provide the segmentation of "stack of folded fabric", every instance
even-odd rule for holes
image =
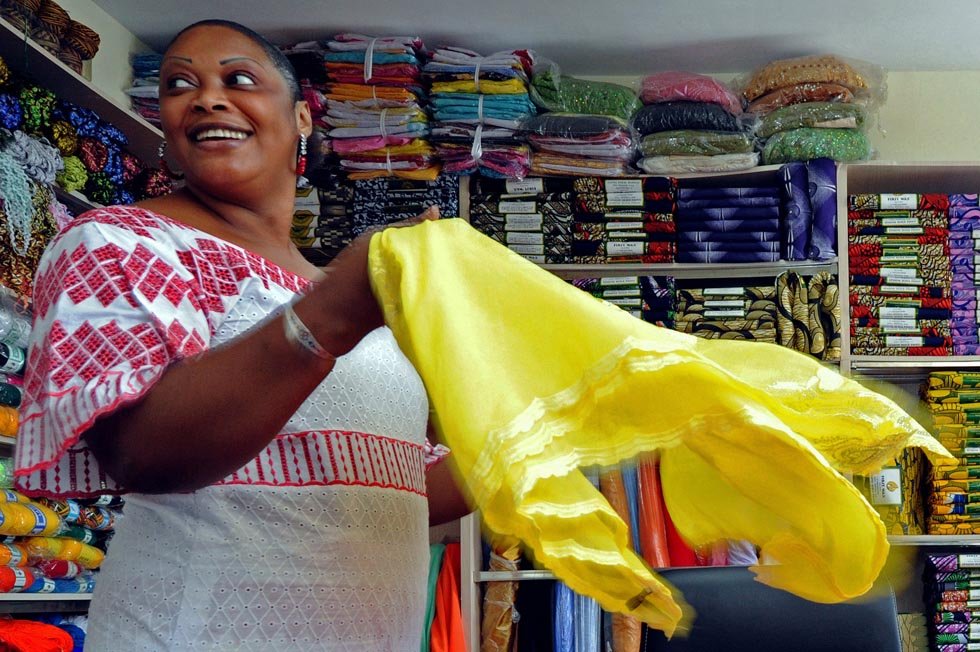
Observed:
[[[432,181],[418,181],[394,178],[381,178],[355,181],[350,211],[350,226],[352,234],[356,236],[373,227],[382,226],[418,216],[430,206],[439,206],[441,218],[459,217],[459,180],[455,177],[443,175]]]
[[[140,54],[133,54],[130,58],[133,76],[133,81],[131,87],[125,91],[130,98],[133,111],[140,116],[155,126],[160,126],[159,100],[159,78],[162,55],[154,53],[144,53]]]
[[[781,274],[776,278],[777,331],[780,344],[821,360],[836,361],[840,359],[841,347],[841,319],[837,278],[826,272],[820,272],[808,280],[795,272],[789,271]]]
[[[932,617],[929,634],[930,649],[936,652],[966,652],[980,647],[980,628],[976,627],[980,619],[980,561],[976,554],[939,553],[927,554],[925,570],[926,602]]]
[[[787,260],[813,260],[824,261],[834,259],[837,254],[837,194],[836,185],[837,167],[834,160],[826,158],[819,158],[803,162],[793,162],[783,165],[778,172],[782,182],[782,224],[783,258]]]
[[[712,77],[689,73],[672,71],[649,75],[642,80],[641,99],[646,106],[637,112],[633,119],[633,125],[643,138],[639,147],[643,157],[637,165],[650,174],[673,174],[697,172],[717,172],[746,169],[758,165],[759,155],[753,151],[753,140],[742,128],[738,119],[742,112],[741,103],[734,93]]]
[[[297,233],[302,231],[308,239],[312,235],[313,241],[305,240],[299,251],[316,266],[324,266],[354,239],[355,235],[350,218],[350,212],[353,199],[355,182],[340,179],[330,188],[315,188],[316,199],[307,196],[304,209],[297,204],[297,212],[294,216],[293,227]],[[316,215],[305,228],[301,226],[310,218],[305,211],[312,212],[314,203],[318,207]],[[303,193],[306,189],[298,189],[297,194]]]
[[[980,335],[978,335],[978,322],[977,301],[980,294],[980,281],[977,277],[976,257],[980,254],[980,210],[977,203],[977,195],[950,195],[949,219],[950,227],[950,261],[952,272],[952,288],[953,298],[952,321],[951,319],[954,355],[980,355]]]
[[[860,72],[849,63],[833,55],[821,55],[774,61],[753,73],[742,89],[742,95],[748,103],[747,111],[760,119],[756,134],[764,144],[763,163],[773,164],[822,158],[829,158],[839,161],[852,161],[870,158],[870,147],[864,129],[868,120],[867,111],[883,94],[883,72],[878,68],[866,65]]]
[[[535,175],[566,175],[621,176],[631,173],[630,165],[635,155],[636,141],[628,123],[621,118],[610,116],[582,114],[548,113],[525,120],[523,128],[533,150],[530,172]]]
[[[980,374],[942,371],[930,373],[923,389],[923,398],[932,418],[932,433],[957,459],[956,463],[934,466],[929,481],[927,526],[929,535],[967,535],[980,533]]]
[[[315,187],[296,188],[293,219],[289,235],[296,246],[301,249],[314,247],[317,243],[316,229],[320,210],[319,197]]]
[[[555,178],[529,178],[522,181],[481,178],[476,181],[474,191],[470,198],[470,223],[478,230],[506,246],[513,251],[538,264],[563,264],[571,262],[573,215],[571,180]]]
[[[26,351],[31,328],[31,317],[23,311],[13,299],[13,295],[0,285],[0,435],[7,437],[16,437],[19,423],[18,408],[22,400],[23,386],[23,375],[26,362]]]
[[[598,177],[581,177],[573,180],[575,221],[572,248],[573,262],[581,264],[606,263],[674,263],[676,247],[674,216],[676,192],[676,180],[665,177],[646,177],[639,179],[609,179]]]
[[[781,197],[779,185],[773,185],[682,188],[679,195],[676,214],[677,232],[677,262],[690,263],[723,263],[775,262],[781,259]]]
[[[760,287],[721,287],[686,289],[678,289],[675,328],[676,330],[708,339],[731,339],[777,343],[777,326],[776,295],[774,286]]]
[[[598,278],[582,278],[571,280],[572,284],[596,297],[618,306],[629,312],[633,316],[664,327],[673,328],[676,306],[674,281],[673,277],[633,276],[609,276]]]
[[[487,176],[505,178],[524,178],[530,165],[530,152],[520,128],[522,121],[537,112],[528,94],[528,77],[533,63],[532,54],[526,50],[499,52],[485,56],[463,48],[445,47],[430,53],[430,59],[423,69],[423,77],[430,86],[430,108],[433,119],[432,140],[446,173],[469,175],[478,172]]]
[[[852,353],[869,355],[952,355],[951,308],[951,272],[949,254],[949,197],[945,195],[853,195],[849,197],[848,226]]]
[[[424,96],[421,81],[421,54],[424,46],[419,38],[402,36],[374,37],[344,33],[327,42],[324,57],[328,80],[325,96],[327,108],[321,122],[328,127],[332,150],[338,155],[341,168],[354,180],[393,176],[418,180],[432,180],[438,175],[439,167],[435,160],[434,151],[426,139],[429,133],[428,117],[422,104]]]

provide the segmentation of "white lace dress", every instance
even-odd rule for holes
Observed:
[[[341,360],[260,456],[224,480],[194,493],[153,496],[130,494],[92,600],[86,652],[164,650],[283,650],[418,651],[422,629],[428,558],[423,448],[428,409],[423,384],[386,329],[378,329]],[[78,219],[52,243],[42,262],[35,293],[35,324],[16,460],[18,487],[31,495],[74,496],[126,491],[103,473],[80,436],[95,418],[143,395],[170,363],[228,341],[271,316],[305,287],[307,282],[249,252],[151,212],[131,207],[95,210]]]

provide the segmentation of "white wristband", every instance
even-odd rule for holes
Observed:
[[[325,360],[335,360],[336,356],[327,351],[316,339],[312,333],[294,311],[292,304],[288,304],[283,313],[284,334],[288,342],[298,349],[303,350]]]

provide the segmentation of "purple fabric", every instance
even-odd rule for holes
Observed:
[[[960,289],[964,290],[969,289],[976,289],[976,287],[972,280],[968,281],[966,280],[962,280],[958,281],[954,280],[950,286],[954,289]]]
[[[949,196],[950,206],[968,206],[973,207],[980,206],[980,201],[978,201],[979,194],[951,194]]]
[[[683,247],[690,243],[705,242],[703,243],[740,242],[759,242],[776,243],[780,240],[778,232],[739,232],[727,233],[708,231],[677,232],[677,241],[679,247]]]
[[[779,219],[735,220],[700,220],[690,219],[682,222],[675,222],[678,231],[690,231],[735,232],[755,232],[766,231],[779,232]]]
[[[779,242],[685,242],[679,244],[679,250],[686,253],[697,252],[768,252],[777,253],[781,250]]]
[[[741,219],[779,219],[781,210],[776,205],[767,207],[729,208],[696,209],[678,210],[676,214],[676,221],[679,223],[689,219],[712,220]]]
[[[761,187],[729,187],[707,188],[679,188],[677,197],[681,200],[709,199],[720,198],[748,198],[759,197],[780,198],[780,188],[776,186],[765,186]]]
[[[980,354],[980,345],[954,344],[954,355],[976,355]]]
[[[708,199],[678,200],[678,210],[693,209],[722,208],[758,207],[775,206],[779,206],[781,201],[777,198],[767,197],[749,197],[745,198],[714,198]]]
[[[678,252],[676,259],[678,263],[750,263],[777,262],[781,259],[779,252],[721,252],[691,251],[689,252]]]
[[[789,260],[806,260],[809,256],[811,234],[813,223],[813,215],[809,191],[808,173],[804,164],[799,162],[785,164],[780,170],[782,182],[782,199],[785,249],[784,257]]]
[[[953,300],[976,300],[977,296],[977,290],[976,288],[972,290],[966,290],[956,289],[952,294]]]
[[[820,158],[805,162],[808,179],[808,186],[813,216],[813,223],[810,240],[809,258],[815,260],[829,260],[837,255],[837,234],[836,223],[837,211],[836,164],[832,159]]]

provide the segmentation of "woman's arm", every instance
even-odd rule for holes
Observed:
[[[468,505],[459,486],[453,474],[452,464],[447,460],[434,465],[428,472],[426,477],[429,508],[429,522],[430,526],[438,525],[452,521],[469,514],[472,510]]]

